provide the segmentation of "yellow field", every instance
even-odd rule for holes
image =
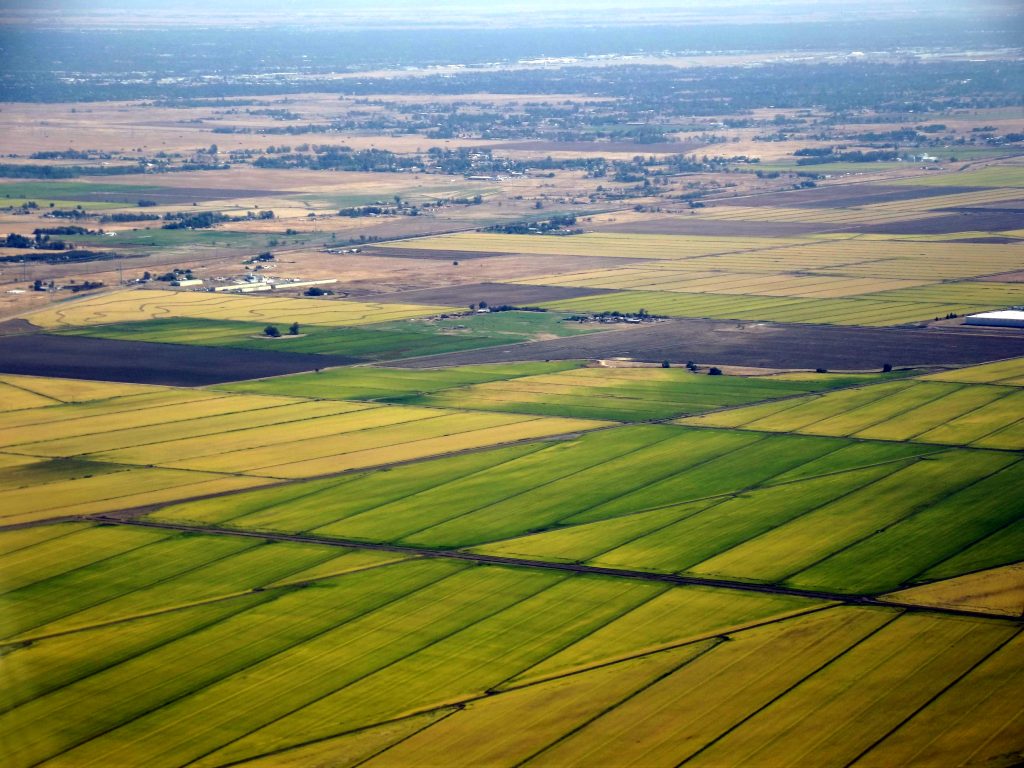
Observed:
[[[0,376],[0,380],[4,385],[22,390],[28,393],[33,393],[48,400],[48,405],[54,402],[75,403],[153,392],[164,388],[147,385],[57,378],[5,374]],[[2,403],[6,406],[7,402],[6,396]],[[4,406],[2,410],[12,410]]]
[[[130,469],[110,474],[49,483],[45,485],[0,492],[0,525],[11,525],[67,516],[95,514],[259,486],[268,483],[268,479],[171,470],[141,468]]]
[[[1016,358],[993,363],[937,373],[921,377],[925,379],[953,382],[997,384],[1024,387],[1024,358]]]
[[[689,271],[696,263],[670,261],[648,268],[629,267],[532,278],[517,282],[540,285],[558,285],[627,290],[652,290],[682,292],[817,298],[845,297],[924,285],[930,281],[820,275],[813,276],[776,273],[732,273]]]
[[[893,593],[887,596],[895,601],[925,606],[956,608],[1016,617],[1024,616],[1024,564],[1017,564],[987,570]]]
[[[326,326],[353,326],[437,314],[451,308],[390,304],[378,304],[353,301],[241,296],[206,293],[131,290],[80,300],[73,300],[28,316],[32,323],[47,329],[171,318],[189,318],[287,324],[294,322]]]
[[[525,253],[547,255],[604,256],[628,258],[674,259],[764,248],[799,243],[796,239],[786,240],[769,238],[715,237],[605,233],[590,233],[568,237],[493,234],[473,232],[402,241],[389,247],[444,250]],[[378,247],[387,248],[389,244],[383,243]]]

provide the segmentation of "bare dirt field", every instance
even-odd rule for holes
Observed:
[[[1024,270],[1023,270],[978,278],[978,281],[985,282],[1014,283],[1020,283],[1024,282]]]
[[[561,339],[421,358],[400,363],[402,367],[424,368],[457,365],[540,360],[597,359],[621,357],[646,361],[668,360],[681,364],[690,360],[703,364],[723,364],[763,368],[861,370],[880,368],[885,362],[897,366],[970,364],[1024,355],[1024,334],[973,333],[957,329],[876,329],[828,326],[800,326],[763,323],[741,323],[696,319],[665,321],[649,325]]]
[[[932,235],[951,234],[959,232],[995,232],[1018,229],[1024,222],[1024,217],[1020,212],[1014,211],[986,210],[973,210],[926,218],[871,224],[863,223],[842,231],[875,234],[906,235]]]
[[[738,198],[717,200],[716,204],[749,207],[819,208],[852,207],[980,191],[976,188],[945,186],[888,186],[880,184],[857,183],[829,185],[803,190],[797,190]],[[819,169],[818,172],[827,172],[827,166],[809,166],[809,169]]]
[[[294,373],[362,362],[358,359],[335,355],[320,355],[123,341],[84,337],[68,337],[44,334],[0,336],[0,373],[177,386],[198,386]]]
[[[362,249],[363,255],[379,257],[397,257],[413,259],[423,259],[443,261],[458,261],[474,259],[480,259],[516,255],[511,252],[490,251],[486,252],[476,252],[468,251],[419,249],[414,247],[404,248],[375,248],[371,246]]]
[[[408,291],[373,296],[375,302],[417,304],[432,306],[466,306],[483,302],[493,306],[501,305],[526,306],[547,302],[605,293],[615,293],[613,290],[559,286],[524,285],[501,283],[478,283],[456,286]]]

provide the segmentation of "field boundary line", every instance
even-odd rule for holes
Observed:
[[[576,516],[589,512],[609,502],[623,498],[628,495],[667,481],[684,473],[701,468],[717,460],[725,458],[740,450],[755,446],[771,438],[768,433],[753,433],[756,438],[738,447],[726,448],[709,456],[703,458],[696,462],[682,467],[674,467],[666,474],[640,484],[617,496],[594,504],[565,516],[558,518],[554,523],[560,525]],[[615,519],[639,512],[661,509],[687,502],[674,502],[665,505],[612,516],[604,519]],[[693,499],[688,502],[699,501],[703,499]],[[718,498],[717,495],[703,498]],[[721,495],[734,495],[730,493]],[[679,431],[685,432],[685,428]],[[586,524],[585,522],[576,525]]]
[[[515,763],[511,768],[519,768],[545,752],[585,729],[593,723],[622,706],[629,701],[641,695],[659,683],[675,674],[684,667],[710,653],[726,641],[720,637],[705,641],[708,646],[695,655],[684,660],[658,676],[630,692],[621,698],[609,704],[598,712],[556,738],[554,740]]]
[[[104,515],[76,518],[86,521],[221,535],[239,536],[279,541],[290,541],[356,549],[372,549],[428,558],[460,560],[487,565],[545,569],[684,585],[701,586],[752,592],[813,598],[845,604],[902,609],[906,612],[939,613],[977,618],[994,619],[991,614],[965,609],[953,609],[923,606],[907,603],[885,601],[875,596],[834,593],[764,583],[706,578],[632,570],[487,555],[456,549],[432,549],[393,544],[289,534],[282,534],[215,527],[207,527],[133,519],[121,519]],[[1006,620],[1024,624],[1024,617],[997,617]]]
[[[372,507],[338,517],[323,525],[318,526],[310,531],[315,534],[318,530],[341,522],[355,516],[377,510],[382,506],[406,501],[422,493],[444,487],[452,483],[459,482],[512,463],[518,459],[527,457],[544,450],[547,446],[538,444],[534,450],[523,454],[506,459],[483,469],[477,469],[450,479],[436,485],[418,489]],[[271,509],[275,506],[290,503],[292,499],[267,508]],[[240,518],[230,518],[226,523]]]
[[[265,652],[263,656],[243,666],[237,667],[221,673],[189,690],[158,703],[141,712],[131,715],[97,733],[80,739],[48,755],[42,762],[49,761],[66,754],[89,742],[106,735],[128,724],[174,704],[197,693],[260,664],[264,663],[272,658],[328,633],[348,622],[362,617],[387,605],[427,588],[466,570],[459,569],[397,597],[393,598],[346,620],[318,631],[300,640],[294,640],[273,650]]]
[[[526,416],[522,419],[502,424],[497,424],[460,431],[451,432],[384,445],[364,448],[346,453],[332,453],[284,463],[257,467],[247,470],[247,472],[265,472],[280,467],[286,467],[311,461],[352,456],[368,451],[408,446],[433,440],[449,438],[472,434],[498,428],[516,426],[535,422],[552,417],[517,414],[509,414],[515,416]],[[410,424],[417,424],[462,415],[458,411],[449,411],[406,422],[402,422],[339,434],[341,435],[351,435]],[[323,438],[309,438],[280,444],[282,446],[293,445]],[[433,454],[438,457],[449,455],[445,453]],[[208,454],[200,458],[207,458],[216,454]],[[328,435],[326,437],[335,437],[339,435]],[[276,477],[273,475],[263,475],[269,477]],[[260,446],[260,448],[275,446]]]
[[[517,678],[537,666],[556,656],[592,634],[600,631],[629,614],[649,604],[666,593],[671,587],[666,585],[639,603],[625,607],[607,620],[599,627],[595,628],[586,634],[575,636],[533,663],[529,667],[511,675],[488,688],[486,695],[495,695],[523,687],[528,687],[528,685],[518,685],[510,684]],[[562,675],[554,675],[544,679],[555,679]]]
[[[762,705],[741,718],[698,749],[676,764],[675,768],[680,768],[697,756],[764,711],[812,678],[840,660],[853,650],[891,626],[904,614],[897,612],[880,625],[853,643],[838,651],[832,656],[795,682],[785,688]]]
[[[204,631],[232,618],[251,608],[271,602],[277,598],[273,596],[252,601],[254,605],[240,608],[210,620],[191,630],[179,635],[175,635],[142,650],[98,667],[92,671],[36,695],[22,703],[11,707],[6,706],[0,709],[0,713],[5,713],[44,696],[50,696],[70,686],[143,656],[148,653],[159,650],[179,640],[196,631]],[[49,636],[42,636],[38,638],[30,638],[10,644],[4,643],[0,647],[16,647],[22,644],[62,637],[73,632],[59,633]],[[139,617],[144,619],[161,615],[160,613],[155,613],[150,616]],[[196,604],[198,608],[218,601],[211,601],[210,603]],[[101,629],[108,625],[98,625],[95,627]],[[121,622],[112,622],[113,625]]]
[[[216,473],[193,470],[178,470],[174,468],[160,468],[167,471],[179,471],[189,473],[212,474],[218,477],[234,477],[271,481],[260,485],[234,489],[135,506],[98,514],[120,516],[124,518],[149,514],[164,508],[177,505],[242,494],[246,492],[276,488],[312,481],[331,479],[412,465],[440,459],[465,455],[500,448],[546,442],[554,442],[576,439],[585,433],[568,432],[555,435],[527,438],[489,445],[463,449],[443,454],[418,457],[406,460],[364,467],[352,468],[330,473],[296,478],[278,478],[236,473]],[[87,520],[92,516],[80,514],[67,514],[5,525],[0,517],[0,532],[44,525]],[[623,427],[620,423],[611,423],[588,430],[586,434]],[[124,465],[130,469],[144,470],[149,468],[142,465]]]
[[[781,578],[779,582],[785,582],[802,573],[852,548],[877,536],[884,534],[890,529],[910,520],[942,503],[951,497],[957,495],[1018,465],[1023,459],[1018,460],[1000,467],[958,487],[934,502],[925,502],[913,505],[907,514],[892,522],[861,537],[817,560]],[[990,534],[986,533],[981,538],[971,542],[970,546],[986,538]],[[901,583],[896,589],[908,588],[905,583]]]
[[[844,768],[850,768],[893,735],[912,720],[945,695],[976,670],[1002,651],[1021,634],[1023,630],[1019,628],[993,649],[984,655],[964,671],[872,743],[844,765]]]
[[[252,594],[286,592],[304,588],[308,585],[350,574],[358,573],[410,561],[417,558],[411,557],[372,564],[342,572],[298,581],[252,588],[242,591],[223,594],[188,603],[181,603],[141,613],[118,617],[93,624],[77,626],[51,633],[29,636],[18,636],[0,641],[0,648],[17,645],[22,643],[42,641],[128,622],[145,619],[161,615],[231,600],[235,600]],[[301,572],[304,568],[295,573]]]
[[[789,524],[793,523],[834,503],[840,502],[852,495],[883,481],[900,471],[908,468],[920,462],[925,457],[909,457],[903,460],[904,465],[896,467],[885,475],[865,482],[858,486],[828,500],[821,502],[799,514],[746,538],[696,562],[691,563],[677,573],[683,573],[686,569],[691,568],[769,534]],[[891,462],[884,462],[871,466],[883,466],[889,463],[896,463],[901,460],[895,460]],[[766,486],[766,488],[777,488],[790,483],[784,483],[774,486]],[[854,472],[871,467],[861,467],[847,471]],[[785,578],[780,578],[777,583],[782,583]],[[828,474],[844,474],[842,471]],[[831,553],[822,559],[826,559],[835,553]],[[820,479],[820,475],[809,479]],[[800,483],[800,479],[791,483]]]
[[[904,438],[904,442],[915,442],[918,437],[940,427],[948,426],[953,422],[970,415],[989,406],[995,405],[1013,394],[1016,388],[1012,387],[1004,387],[1007,391],[999,397],[975,407],[941,423],[935,426],[926,428],[908,437]],[[1002,388],[1003,385],[983,383],[965,383],[963,387],[949,394],[958,393],[969,387],[996,388]],[[993,430],[977,437],[969,443],[963,445],[970,445],[977,441],[1003,430],[1016,423],[1016,422],[1000,425]]]
[[[319,695],[266,721],[204,753],[190,759],[189,764],[203,759],[251,736],[310,707],[398,664],[406,661],[434,646],[444,642],[480,623],[490,620],[515,607],[524,604],[564,582],[566,578],[559,578],[554,581],[546,584],[524,596],[461,625],[444,635],[425,642],[420,641],[414,648],[405,650],[402,654],[380,666],[367,670],[337,687]],[[463,697],[433,705],[430,709],[437,709],[458,704],[470,697]],[[466,569],[461,569],[455,573],[467,573]],[[243,760],[251,760],[251,755]]]
[[[67,613],[55,617],[44,622],[28,628],[28,631],[44,628],[55,621],[60,621],[83,611],[91,610],[111,601],[126,597],[138,592],[157,587],[180,577],[186,576],[204,568],[222,562],[261,545],[257,544],[233,552],[227,553],[213,559],[205,561],[141,586],[132,585],[128,590],[100,600]],[[172,541],[176,538],[172,536],[146,545],[138,549],[142,549]],[[59,577],[64,574],[59,574],[34,582],[28,586],[38,585]],[[5,639],[14,642],[22,641],[28,639],[19,634]],[[90,564],[74,570],[91,567]],[[99,561],[103,563],[116,557]],[[130,550],[126,555],[136,550]]]
[[[597,469],[606,464],[613,461],[618,461],[670,440],[674,436],[667,434],[666,436],[652,443],[645,444],[619,454],[611,458],[600,459],[595,463],[573,469],[564,474],[537,485],[510,494],[494,501],[450,517],[438,523],[432,523],[424,527],[402,534],[399,541],[429,530],[440,525],[446,524],[472,514],[479,512],[495,505],[505,503],[511,500],[581,474],[587,471]],[[546,449],[540,449],[540,453]]]
[[[286,424],[291,424],[339,415],[347,415],[346,413],[296,418],[258,426],[240,427],[232,429],[221,429],[210,433],[190,435],[127,445],[114,448],[107,448],[102,450],[48,458],[78,458],[116,451],[129,450],[178,441],[241,432]],[[136,430],[162,426],[157,423],[86,434],[48,439],[18,445],[41,445],[79,438],[97,437],[122,433],[129,433]],[[284,403],[253,409],[248,409],[209,416],[190,418],[175,423],[178,424],[207,421],[213,418],[238,416],[252,412],[266,412],[303,403]],[[375,410],[375,406],[371,405],[364,409],[358,409],[348,412],[353,413]],[[321,402],[315,400],[306,402]],[[140,466],[135,464],[128,466]]]
[[[678,649],[691,645],[716,639],[725,639],[752,630],[830,610],[842,606],[834,602],[823,603],[777,614],[745,624],[735,625],[717,630],[709,630],[704,633],[681,640],[637,649],[626,654],[594,661],[540,677],[526,680],[517,685],[510,685],[494,692],[501,693],[519,690],[555,680],[573,676],[628,661]]]

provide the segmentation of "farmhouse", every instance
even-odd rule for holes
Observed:
[[[968,316],[965,320],[965,324],[970,325],[1003,327],[1024,328],[1024,309],[1016,308],[1011,309],[982,313]]]

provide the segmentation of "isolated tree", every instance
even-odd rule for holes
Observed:
[[[293,322],[289,327],[289,332],[288,330],[289,335],[293,335],[294,336],[299,334],[299,327],[300,327],[298,322]]]
[[[885,363],[882,368],[882,372],[884,373],[888,373],[892,371],[893,367],[891,363]]]
[[[670,361],[668,360],[663,360],[661,364],[662,369],[667,369],[671,367]]]
[[[264,328],[264,333],[267,337],[276,338],[280,337],[281,333],[277,327],[273,325],[269,325]]]
[[[711,367],[708,371],[708,375],[717,376],[722,375],[722,370],[716,367]]]

